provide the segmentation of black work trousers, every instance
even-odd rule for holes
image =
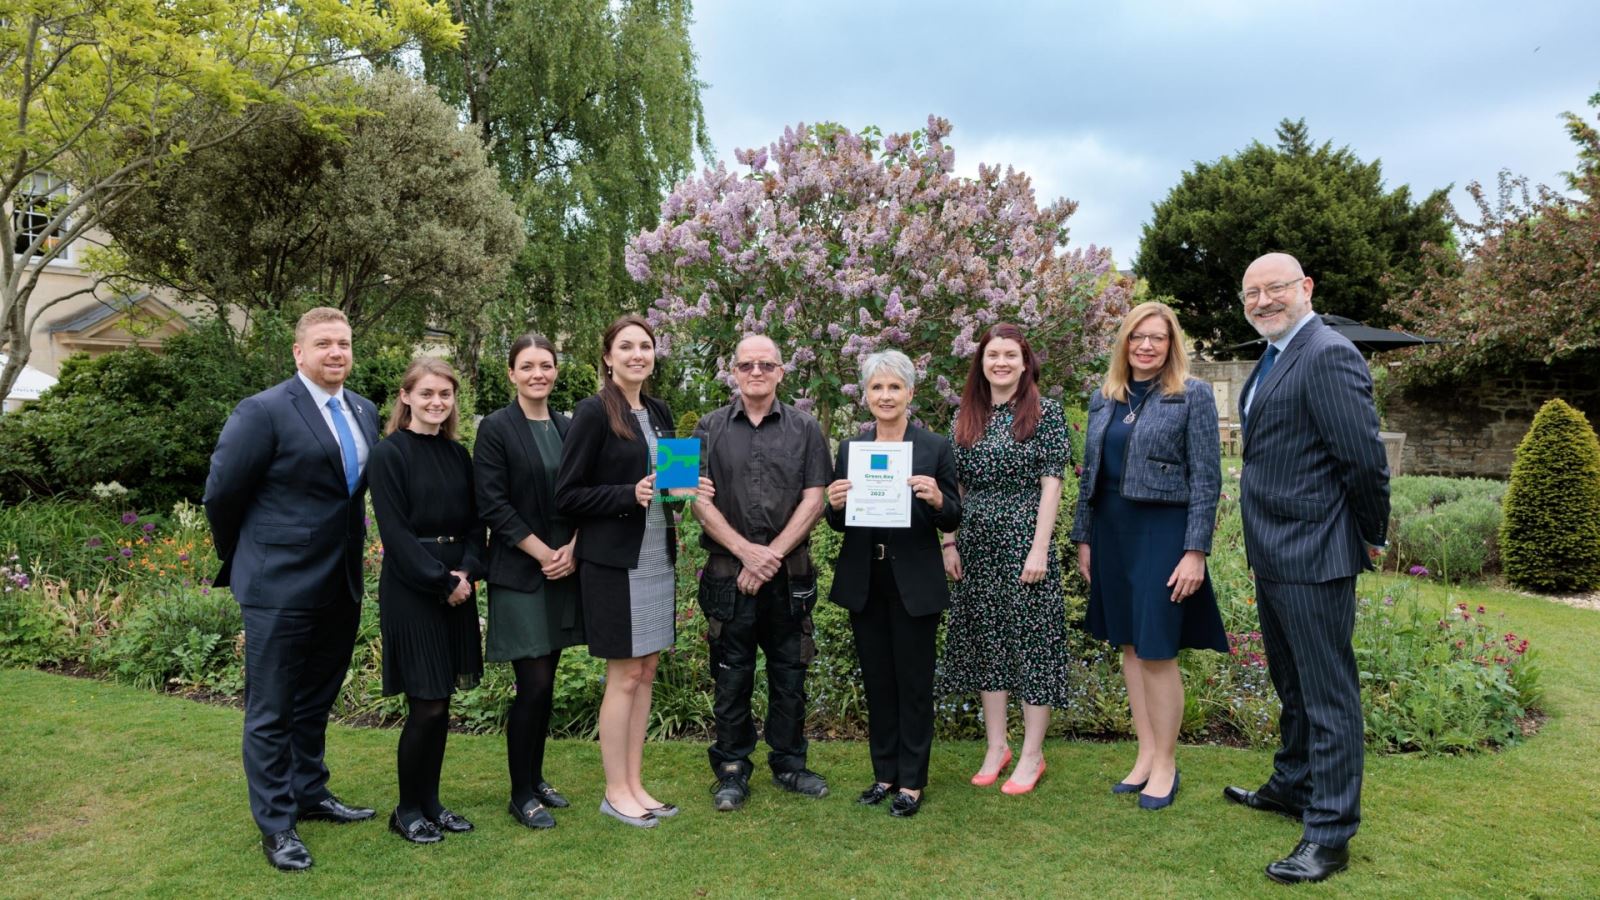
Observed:
[[[936,639],[941,613],[914,617],[905,610],[889,561],[873,561],[866,605],[860,613],[851,613],[851,622],[863,678],[868,708],[869,742],[875,781],[918,791],[926,786],[934,727],[933,693],[936,657]]]
[[[765,656],[768,687],[768,709],[763,731],[770,749],[767,762],[775,774],[805,768],[808,743],[805,735],[806,701],[804,681],[808,664],[815,654],[810,613],[815,599],[815,581],[792,579],[782,571],[753,595],[741,593],[731,580],[702,575],[701,608],[707,618],[707,634],[715,686],[714,715],[717,737],[709,752],[710,766],[717,773],[728,763],[737,763],[747,778],[753,769],[750,759],[756,748],[757,734],[751,707],[758,647]]]

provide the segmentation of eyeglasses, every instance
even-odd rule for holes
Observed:
[[[1158,347],[1167,344],[1169,340],[1169,335],[1162,333],[1136,333],[1129,335],[1128,342],[1129,346],[1137,346],[1148,343],[1151,347]]]
[[[743,361],[735,364],[734,368],[739,372],[743,374],[748,374],[758,368],[762,373],[769,374],[780,368],[781,364],[770,361],[763,360],[761,361]]]
[[[1266,285],[1264,291],[1268,299],[1275,302],[1281,300],[1289,293],[1291,289],[1303,283],[1303,278],[1294,279]],[[1244,303],[1254,303],[1260,300],[1263,290],[1259,288],[1250,288],[1240,292],[1239,297]]]

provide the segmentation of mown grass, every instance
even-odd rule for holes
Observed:
[[[570,741],[553,744],[546,774],[576,801],[552,833],[523,831],[505,813],[502,743],[498,737],[452,735],[445,773],[445,802],[478,822],[478,831],[430,848],[410,847],[386,832],[382,820],[349,827],[309,823],[301,829],[318,863],[308,874],[284,875],[269,869],[258,851],[239,762],[240,712],[111,684],[9,669],[0,676],[0,895],[24,897],[99,894],[176,896],[429,895],[882,896],[897,894],[961,896],[1250,895],[1276,893],[1260,868],[1294,845],[1296,824],[1229,805],[1219,795],[1225,783],[1256,785],[1270,769],[1269,752],[1190,746],[1179,751],[1185,785],[1174,808],[1152,815],[1105,790],[1131,759],[1131,745],[1052,741],[1046,749],[1051,769],[1036,794],[1016,799],[965,784],[982,751],[976,743],[938,742],[924,814],[904,822],[852,802],[870,775],[864,743],[814,744],[812,766],[830,777],[835,795],[818,802],[783,794],[758,777],[750,806],[738,814],[717,814],[709,809],[704,745],[678,742],[651,744],[646,753],[647,780],[658,795],[684,806],[684,814],[650,833],[627,829],[597,815],[601,770],[594,743]],[[1538,735],[1502,753],[1456,757],[1368,756],[1363,829],[1352,846],[1352,870],[1308,891],[1373,896],[1579,896],[1600,894],[1600,792],[1591,779],[1600,738],[1600,614],[1505,592],[1431,586],[1422,589],[1439,606],[1462,600],[1506,613],[1511,626],[1534,641],[1544,670],[1549,718]],[[384,808],[393,802],[394,731],[334,727],[329,742],[335,789],[348,800]]]

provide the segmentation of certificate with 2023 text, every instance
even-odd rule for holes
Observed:
[[[846,497],[845,522],[848,527],[906,528],[911,524],[911,489],[907,482],[912,473],[912,444],[908,442],[855,441],[848,445],[847,478],[851,485]]]

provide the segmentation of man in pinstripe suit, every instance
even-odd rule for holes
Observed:
[[[1230,786],[1223,793],[1233,803],[1302,820],[1304,835],[1292,854],[1265,867],[1268,877],[1286,883],[1322,880],[1348,866],[1347,843],[1358,829],[1364,729],[1357,669],[1351,644],[1355,610],[1355,578],[1383,548],[1389,511],[1388,470],[1372,396],[1372,382],[1363,358],[1348,340],[1332,331],[1311,311],[1313,283],[1292,256],[1273,252],[1254,261],[1244,275],[1241,296],[1247,318],[1270,344],[1240,397],[1244,444],[1240,502],[1248,561],[1255,575],[1257,604],[1272,683],[1282,702],[1281,741],[1271,778],[1256,791]]]

